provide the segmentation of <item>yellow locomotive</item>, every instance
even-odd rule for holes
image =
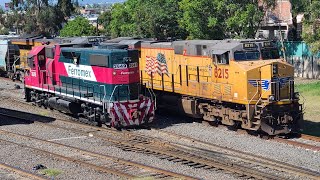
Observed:
[[[54,41],[50,39],[43,38],[42,36],[30,36],[30,37],[11,39],[11,44],[18,47],[19,51],[19,54],[14,54],[16,58],[15,59],[13,63],[13,69],[9,70],[11,74],[10,73],[11,78],[21,80],[23,79],[24,72],[25,70],[29,70],[29,67],[27,63],[28,55],[32,48],[36,46],[39,46],[45,44],[49,44]]]
[[[163,42],[148,41],[141,42],[140,60],[141,80],[146,87],[151,88],[156,92],[158,100],[158,107],[164,106],[177,109],[192,117],[198,118],[202,118],[207,121],[216,122],[231,126],[241,125],[242,128],[255,131],[262,131],[270,135],[287,134],[299,128],[299,122],[303,119],[302,106],[299,102],[299,93],[295,92],[294,87],[294,68],[279,56],[278,49],[272,42],[264,40],[189,40],[185,41]]]

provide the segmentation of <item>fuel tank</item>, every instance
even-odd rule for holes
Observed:
[[[79,114],[77,113],[81,112],[81,108],[80,104],[73,102],[68,101],[60,98],[58,97],[51,97],[50,99],[49,97],[48,103],[49,107],[54,109],[68,113],[75,114]]]

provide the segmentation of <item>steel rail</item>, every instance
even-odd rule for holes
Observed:
[[[289,144],[298,147],[315,151],[320,151],[320,147],[318,146],[313,145],[301,142],[293,141],[292,140],[279,137],[275,136],[276,137],[271,137],[267,135],[266,136],[262,136],[262,138],[264,138],[268,139],[272,141],[276,141],[285,144]],[[299,134],[301,137],[301,139],[305,139],[317,142],[320,142],[320,137],[307,135],[305,134]],[[237,129],[237,131],[236,132],[240,134],[248,134],[248,132],[246,130],[242,129]],[[204,124],[207,124],[207,121],[203,121]],[[210,126],[212,127],[211,124]]]
[[[172,148],[169,152],[161,151],[155,147],[150,146],[150,141],[143,145],[143,140],[141,141],[137,140],[137,137],[143,137],[143,135],[133,135],[132,132],[125,132],[125,133],[114,130],[90,126],[78,123],[76,123],[78,125],[88,128],[94,129],[98,131],[105,131],[110,133],[126,135],[126,137],[136,137],[137,141],[135,142],[130,142],[130,140],[126,139],[119,143],[119,140],[116,140],[98,135],[94,135],[97,137],[108,141],[116,144],[124,149],[135,151],[139,151],[145,153],[154,154],[154,155],[158,154],[159,156],[166,155],[171,158],[177,157],[177,154],[172,154]],[[191,162],[195,161],[197,164],[201,165],[209,166],[222,169],[240,174],[244,174],[250,177],[251,176],[258,178],[265,179],[276,179],[280,177],[266,177],[267,175],[262,176],[255,172],[249,172],[248,168],[243,167],[239,167],[235,170],[227,166],[219,164],[213,164],[213,161],[210,162],[199,160],[204,157],[198,156],[197,155],[197,159],[188,159],[187,154],[179,159],[186,162]],[[314,175],[306,170],[301,172],[302,171],[294,171],[297,170],[289,165],[281,165],[283,166],[278,165],[278,167],[287,168],[286,171],[293,172],[293,171],[298,174],[314,178]],[[82,131],[78,129],[67,128],[56,126],[57,127],[62,128],[66,130],[72,130],[82,134],[86,134],[87,132]],[[266,162],[262,163],[260,162],[260,165],[270,167],[271,165]],[[60,120],[66,123],[75,124],[75,123],[70,121]],[[159,147],[160,146],[169,143],[160,143]],[[151,138],[146,136],[148,142]],[[243,160],[248,161],[248,158]],[[55,126],[54,124],[49,126]],[[273,160],[269,160],[269,162]],[[47,125],[49,124],[44,124]]]
[[[241,151],[226,147],[213,144],[199,140],[189,137],[183,135],[177,134],[163,130],[161,130],[157,129],[158,133],[160,133],[165,137],[169,137],[169,136],[180,140],[181,141],[183,140],[188,142],[191,144],[196,144],[208,147],[212,150],[213,149],[219,149],[223,151],[226,151],[231,152],[237,154],[241,159],[250,163],[254,163],[263,166],[270,168],[275,169],[281,170],[285,172],[288,172],[312,178],[319,177],[320,173],[315,172],[311,170],[299,167],[283,162],[278,161],[276,160],[270,159],[253,154]],[[244,157],[240,157],[241,156],[246,156]]]
[[[152,154],[160,157],[166,159],[171,159],[176,161],[174,162],[181,162],[188,165],[197,165],[211,169],[217,168],[218,169],[222,169],[229,172],[235,173],[241,176],[253,177],[259,179],[281,179],[282,177],[265,173],[258,170],[250,169],[242,165],[233,164],[229,162],[223,162],[210,158],[210,159],[202,157],[201,155],[192,154],[188,152],[181,151],[181,147],[170,145],[169,147],[167,143],[160,142],[151,144],[149,140],[153,138],[135,135],[131,132],[124,133],[122,132],[106,129],[105,128],[91,127],[100,131],[106,131],[123,135],[123,139],[115,139],[99,135],[95,133],[95,137],[113,143],[118,147],[124,150],[126,150],[148,154]],[[57,128],[63,129],[75,132],[84,135],[88,134],[82,130],[71,128],[67,128],[56,126]],[[56,125],[42,123],[41,124],[53,127]],[[26,119],[19,117],[19,119],[26,120]],[[11,117],[15,116],[9,115]]]
[[[303,139],[309,140],[317,142],[320,142],[320,137],[318,136],[314,136],[306,134],[300,134],[300,137]]]
[[[131,161],[126,160],[116,157],[114,157],[102,154],[89,151],[79,148],[72,146],[59,143],[38,138],[26,135],[23,135],[3,130],[0,130],[0,133],[14,136],[18,136],[21,138],[26,138],[43,142],[43,143],[47,143],[51,145],[57,145],[55,146],[65,147],[90,156],[97,157],[101,159],[112,161],[119,164],[124,164],[121,166],[131,166],[145,170],[150,171],[148,172],[143,172],[146,173],[150,173],[148,174],[152,177],[162,178],[160,177],[169,178],[177,178],[189,180],[197,179],[190,176],[188,176],[157,168],[145,165]],[[115,174],[124,177],[128,178],[139,177],[137,174],[133,175],[114,170],[115,169],[109,169],[107,168],[104,172]],[[80,164],[84,164],[83,163],[82,161],[67,157],[62,156],[54,153],[50,153],[65,160],[69,160]],[[102,169],[97,166],[93,164],[89,163],[90,165],[86,162],[85,161],[86,165],[91,167],[96,170],[103,171]],[[36,150],[40,150],[40,149],[28,146],[26,147],[34,149]]]
[[[26,177],[36,180],[48,180],[49,178],[35,174],[31,172],[29,172],[20,168],[15,167],[4,163],[0,163],[0,168],[3,169],[10,171],[12,171],[24,177]]]
[[[34,150],[35,151],[39,152],[48,156],[53,156],[56,158],[66,161],[79,164],[84,166],[85,167],[89,167],[97,171],[113,174],[123,177],[128,178],[134,178],[137,176],[133,176],[125,173],[119,172],[109,168],[99,166],[83,161],[68,157],[64,156],[54,153],[37,148],[31,146],[25,145],[20,144],[15,142],[2,139],[0,139],[0,141],[13,144],[19,146]],[[1,131],[0,133],[4,133],[1,129]],[[6,133],[8,133],[7,131]]]
[[[318,146],[313,145],[300,142],[294,141],[288,140],[290,139],[285,139],[278,137],[274,137],[272,140],[286,144],[287,144],[300,147],[307,149],[309,149],[315,151],[320,151],[320,147]]]
[[[96,127],[92,127],[87,125],[79,124],[83,127],[94,129],[100,132],[105,131],[109,133],[113,133],[124,137],[121,139],[116,139],[103,136],[98,134],[94,132],[90,132],[96,137],[112,143],[118,147],[122,149],[127,151],[140,152],[146,154],[151,154],[159,157],[165,159],[171,159],[177,162],[181,162],[188,165],[194,164],[195,165],[205,167],[208,169],[221,169],[249,177],[253,177],[259,179],[281,179],[281,177],[273,175],[267,174],[263,172],[251,169],[240,165],[221,162],[215,160],[211,158],[209,159],[205,158],[200,155],[193,154],[188,152],[181,151],[182,147],[172,145],[167,142],[156,141],[151,137],[147,137],[143,135],[139,134],[134,134],[131,132],[121,132],[114,130]],[[82,130],[57,126],[61,129],[70,130],[78,133],[83,135],[87,135],[89,133]],[[49,126],[54,126],[53,124]]]

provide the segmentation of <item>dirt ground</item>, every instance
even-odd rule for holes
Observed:
[[[300,97],[300,103],[304,103],[304,120],[305,120],[303,124],[304,133],[314,135],[320,136],[320,80],[296,78],[295,81],[295,90],[299,92],[300,92],[301,96]]]

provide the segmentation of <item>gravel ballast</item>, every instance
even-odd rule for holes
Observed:
[[[158,116],[156,122],[156,126],[164,130],[198,139],[207,142],[247,152],[284,162],[316,171],[320,172],[320,153],[272,141],[261,139],[253,136],[241,134],[222,128],[215,128],[199,123],[191,123],[189,118],[170,116],[166,117]],[[237,179],[236,177],[222,171],[212,171],[192,168],[187,166],[165,160],[160,159],[151,155],[146,155],[138,153],[124,151],[109,144],[104,141],[96,139],[93,137],[88,137],[69,139],[60,139],[62,138],[79,137],[83,135],[59,129],[52,129],[36,124],[26,124],[10,122],[1,128],[14,132],[31,135],[49,140],[58,139],[59,143],[64,143],[73,146],[104,154],[118,157],[164,169],[204,179]],[[0,98],[1,102],[0,107],[5,108],[32,113],[55,118],[67,118],[67,116],[55,111],[51,112],[43,109],[25,104],[19,104],[19,101],[23,101],[23,89],[15,89],[13,82],[0,81]],[[138,130],[136,131],[157,138],[161,138],[175,142],[179,142],[179,140],[161,136],[154,130]],[[60,163],[56,164],[52,161],[52,166],[62,169],[66,169],[70,168],[76,172],[81,168],[72,165],[65,167]],[[30,156],[30,161],[36,164],[41,162],[40,158]],[[72,172],[68,177],[87,177]],[[4,161],[9,161],[11,156],[3,156]],[[19,163],[19,158],[24,159],[19,155],[13,163]],[[20,149],[19,152],[25,154],[29,151]],[[2,150],[10,151],[10,148],[18,149],[12,146]],[[88,173],[93,176],[97,172]],[[111,176],[110,179],[118,177]],[[53,120],[51,123],[58,123]],[[25,168],[29,167],[21,165]]]

